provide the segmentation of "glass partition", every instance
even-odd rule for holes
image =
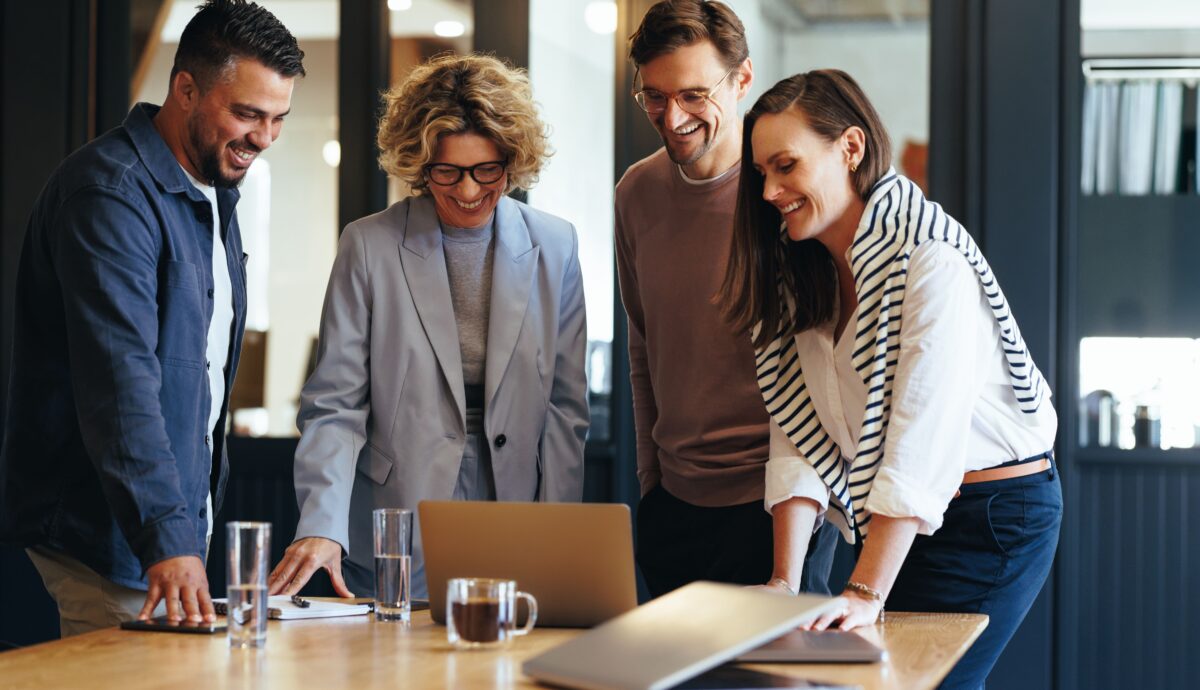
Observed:
[[[615,49],[616,3],[604,0],[530,0],[530,78],[541,115],[549,126],[553,154],[536,187],[527,195],[529,204],[566,219],[576,226],[587,307],[588,333],[587,368],[593,415],[590,440],[603,441],[609,439],[608,402],[612,387],[612,350],[614,315],[613,185]]]

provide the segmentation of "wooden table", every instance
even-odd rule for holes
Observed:
[[[296,688],[411,689],[438,688],[539,688],[521,673],[522,661],[578,634],[580,630],[539,628],[504,651],[455,651],[447,644],[444,627],[433,624],[427,612],[417,612],[410,626],[378,623],[368,616],[269,623],[268,642],[264,650],[230,650],[224,634],[210,636],[126,631],[114,628],[0,654],[0,688],[70,688],[135,690],[139,688],[278,689]],[[756,669],[818,681],[861,685],[866,690],[934,688],[988,624],[986,615],[889,613],[885,624],[863,630],[865,636],[888,649],[888,662],[868,665],[754,665]]]

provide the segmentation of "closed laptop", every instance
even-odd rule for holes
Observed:
[[[524,662],[523,673],[542,682],[565,687],[601,690],[658,690],[679,684],[740,655],[828,611],[845,605],[841,599],[809,595],[791,596],[710,582],[696,582],[671,592]]]

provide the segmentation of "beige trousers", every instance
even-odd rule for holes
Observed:
[[[60,617],[60,633],[63,638],[117,625],[123,621],[135,619],[146,601],[146,592],[116,584],[100,575],[76,559],[60,551],[41,546],[35,546],[25,550],[40,575],[47,590],[58,606]],[[166,615],[164,602],[160,602],[154,612],[154,616]]]

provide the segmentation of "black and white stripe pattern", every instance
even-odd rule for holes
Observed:
[[[943,241],[959,250],[974,268],[998,322],[1013,389],[1023,413],[1036,414],[1047,392],[1044,379],[1031,358],[1005,298],[989,266],[968,232],[936,204],[925,199],[916,185],[891,169],[872,189],[861,224],[849,253],[859,303],[856,312],[853,363],[869,391],[855,458],[844,457],[830,435],[822,428],[805,383],[794,336],[780,334],[756,354],[758,381],[768,412],[804,457],[813,466],[831,491],[830,507],[839,511],[851,533],[866,536],[870,517],[864,508],[882,458],[896,367],[898,363],[901,313],[911,252],[924,241]],[[781,294],[780,303],[790,312],[791,295]],[[785,312],[780,324],[791,324],[791,315]]]

